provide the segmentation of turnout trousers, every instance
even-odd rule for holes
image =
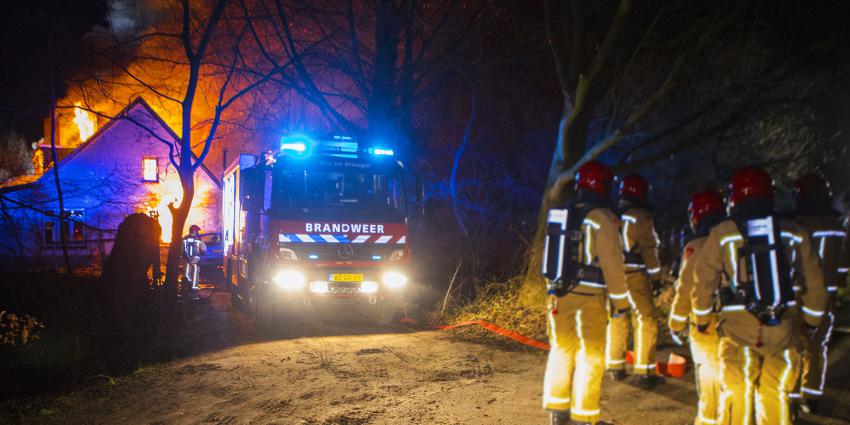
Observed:
[[[656,347],[658,328],[658,322],[656,309],[652,299],[651,286],[648,275],[642,271],[631,271],[626,273],[626,284],[629,294],[629,300],[632,310],[620,317],[610,319],[607,329],[606,366],[610,370],[624,370],[626,365],[626,355],[628,344],[630,318],[634,333],[634,365],[633,374],[638,375],[654,374],[656,370]]]
[[[189,288],[184,289],[198,289],[198,280],[200,257],[195,256],[188,260],[185,265],[185,281],[183,282],[188,282]]]
[[[725,425],[748,425],[754,423],[761,425],[792,425],[789,401],[789,395],[794,388],[801,360],[798,352],[792,347],[772,353],[762,352],[756,348],[741,344],[728,337],[721,337],[719,350],[720,358],[721,389],[719,423]]]
[[[551,347],[549,352],[544,381],[543,396],[543,407],[548,410],[569,411],[573,421],[596,423],[600,416],[600,396],[603,376],[605,368],[604,354],[605,346],[605,328],[607,320],[606,301],[603,294],[591,295],[583,295],[572,293],[558,299],[557,313],[547,312],[549,338]]]
[[[819,399],[823,394],[826,378],[828,359],[828,348],[834,324],[834,313],[828,312],[811,340],[806,342],[807,346],[803,354],[802,379],[802,385],[801,387],[802,397],[806,399]]]
[[[690,348],[694,364],[696,384],[699,397],[698,414],[694,425],[713,425],[717,423],[718,403],[720,392],[718,349],[719,345],[719,337],[713,324],[709,327],[709,331],[704,334],[698,331],[696,326],[691,322],[689,333],[690,338]]]

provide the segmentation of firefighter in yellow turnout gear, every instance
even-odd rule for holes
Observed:
[[[571,419],[576,424],[600,424],[600,395],[605,365],[605,329],[608,318],[607,301],[609,297],[621,315],[628,309],[621,241],[618,233],[617,218],[607,206],[612,173],[605,165],[593,160],[580,168],[576,180],[578,199],[564,210],[550,210],[550,229],[554,212],[567,211],[563,216],[573,221],[572,231],[567,230],[565,239],[574,241],[566,250],[555,248],[558,236],[547,236],[546,253],[552,253],[544,257],[544,271],[549,287],[548,329],[551,348],[549,352],[543,388],[543,407],[550,411],[551,425],[564,425]]]
[[[810,340],[803,341],[806,346],[803,352],[803,367],[800,384],[802,396],[805,402],[802,406],[804,410],[810,413],[817,413],[820,399],[823,394],[826,378],[828,358],[828,349],[835,321],[833,310],[836,293],[840,286],[844,286],[849,265],[845,250],[846,232],[842,225],[839,212],[832,208],[832,201],[828,183],[822,177],[808,173],[796,181],[795,187],[796,203],[795,222],[807,232],[810,236],[822,265],[825,282],[829,296],[828,305],[823,321]]]
[[[695,265],[695,282],[692,307],[699,331],[706,333],[717,306],[715,300],[720,299],[720,310],[717,330],[721,338],[719,349],[721,391],[718,424],[791,425],[789,395],[794,387],[800,364],[799,343],[800,319],[804,320],[809,332],[819,325],[825,313],[827,297],[822,271],[815,251],[807,234],[791,221],[778,219],[773,210],[773,193],[771,177],[764,171],[755,167],[747,167],[737,172],[732,178],[730,202],[731,216],[712,229],[701,249]],[[801,274],[799,304],[794,295],[792,269]]]
[[[683,332],[689,324],[690,347],[694,365],[697,391],[699,396],[698,413],[694,423],[698,425],[712,425],[717,423],[717,410],[720,391],[718,356],[719,335],[712,326],[716,325],[715,313],[709,316],[710,327],[702,333],[696,329],[696,320],[692,313],[691,302],[691,295],[694,285],[694,267],[699,257],[700,251],[711,228],[725,218],[723,198],[715,191],[705,191],[693,195],[688,208],[694,236],[683,249],[681,265],[675,287],[675,295],[668,322],[674,341],[681,345]]]
[[[654,227],[652,213],[645,207],[648,185],[644,178],[636,174],[624,176],[620,186],[621,231],[624,247],[628,300],[631,305],[631,324],[634,331],[634,357],[633,374],[638,376],[638,385],[644,388],[651,388],[664,381],[656,373],[656,348],[659,316],[652,299],[661,289],[660,274],[661,270],[657,252],[658,240]],[[625,378],[626,355],[629,335],[629,317],[612,315],[607,331],[606,365],[612,378],[620,380]]]

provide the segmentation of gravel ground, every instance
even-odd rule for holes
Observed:
[[[225,296],[216,296],[206,315],[195,318],[199,339],[219,338],[227,348],[204,352],[178,360],[141,367],[130,376],[103,380],[70,393],[35,403],[24,415],[6,419],[11,423],[151,424],[396,424],[400,423],[443,424],[543,424],[546,419],[540,403],[545,354],[509,344],[494,344],[475,330],[452,332],[405,328],[380,328],[345,319],[345,323],[301,328],[272,340],[257,339],[247,315],[231,308]],[[647,393],[625,382],[605,381],[603,392],[603,419],[618,424],[686,424],[692,422],[696,401],[691,374],[681,379],[668,379],[667,384]],[[829,417],[807,417],[800,423],[845,424],[837,418],[850,418],[849,370],[836,368],[826,407]],[[848,338],[835,345],[846,352]]]

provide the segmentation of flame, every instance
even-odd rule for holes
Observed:
[[[176,207],[179,204],[183,196],[182,186],[179,177],[176,173],[169,173],[166,177],[161,179],[155,191],[156,203],[156,210],[158,214],[158,221],[162,229],[162,234],[161,241],[167,243],[171,241],[171,228],[173,221],[168,205],[173,202]],[[195,180],[195,192],[187,219],[184,226],[184,230],[193,224],[201,224],[208,221],[205,216],[206,208],[199,208],[207,203],[211,187],[202,179]]]
[[[92,136],[96,129],[96,122],[91,113],[82,109],[80,102],[75,102],[75,106],[74,110],[75,116],[73,120],[76,124],[79,130],[80,140],[84,142]]]

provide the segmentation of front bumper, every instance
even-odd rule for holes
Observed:
[[[400,300],[404,298],[409,284],[406,273],[397,269],[389,270],[320,269],[307,270],[284,266],[270,274],[269,287],[269,296],[278,299],[302,300],[306,302],[331,302],[335,301],[354,302],[360,301],[372,304],[389,300]],[[404,277],[404,283],[399,283],[398,274]]]

